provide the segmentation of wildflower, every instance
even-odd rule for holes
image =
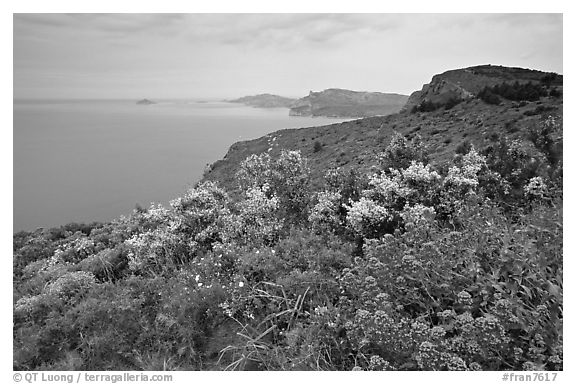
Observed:
[[[472,297],[469,293],[465,291],[461,291],[457,296],[459,302],[466,305],[471,305],[472,303]]]
[[[445,336],[446,332],[446,331],[443,327],[439,326],[434,326],[431,330],[430,332],[431,336],[437,338],[441,338]]]
[[[462,371],[466,370],[466,364],[463,359],[459,358],[461,357],[454,356],[448,360],[446,364],[449,371]]]
[[[527,185],[523,189],[527,197],[534,198],[544,198],[547,192],[547,186],[541,176],[531,178]]]
[[[377,355],[374,355],[370,357],[370,359],[368,369],[372,371],[382,371],[393,370],[393,368],[389,362],[381,357]]]
[[[438,313],[437,316],[441,318],[446,319],[451,318],[456,316],[456,313],[453,311],[455,310],[445,310],[443,311]]]
[[[469,369],[472,371],[481,371],[482,369],[481,365],[477,362],[472,362],[471,364],[470,362]]]
[[[535,371],[539,370],[537,365],[533,362],[524,362],[522,366],[523,370],[528,371]]]
[[[419,347],[419,351],[422,352],[426,353],[427,352],[431,352],[434,348],[435,347],[433,343],[426,341],[425,341],[421,343]]]
[[[314,310],[315,314],[320,316],[325,314],[328,313],[328,308],[325,306],[321,306],[323,307],[316,307]]]
[[[400,215],[406,223],[410,223],[418,226],[427,225],[433,221],[436,213],[433,207],[427,207],[421,204],[416,204],[413,206],[405,206],[403,211],[400,214]]]
[[[552,363],[553,364],[562,364],[563,361],[562,360],[558,355],[553,355],[548,358],[548,362]]]

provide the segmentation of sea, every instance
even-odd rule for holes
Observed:
[[[13,232],[55,227],[72,222],[105,222],[131,213],[137,205],[146,208],[153,202],[167,205],[169,201],[181,195],[200,180],[207,165],[221,159],[233,143],[260,137],[280,129],[318,126],[336,123],[345,120],[320,117],[290,117],[287,108],[261,109],[228,102],[192,100],[168,100],[149,105],[139,105],[133,100],[14,100],[13,109]]]

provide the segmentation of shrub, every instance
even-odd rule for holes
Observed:
[[[455,150],[455,153],[458,154],[464,155],[468,153],[473,147],[469,140],[465,140],[458,144],[458,145]]]
[[[428,163],[428,152],[422,141],[421,137],[417,135],[411,140],[406,139],[402,134],[396,132],[393,136],[390,142],[381,155],[378,156],[378,160],[381,167],[384,171],[388,171],[390,169],[404,169],[410,166],[413,161]]]
[[[322,150],[323,146],[321,142],[315,141],[313,147],[313,152],[316,153]]]
[[[494,93],[492,88],[486,86],[483,90],[478,93],[478,97],[482,100],[488,104],[494,105],[498,105],[502,102],[501,101],[497,94]]]
[[[443,105],[441,104],[435,103],[431,101],[427,100],[423,100],[421,103],[415,106],[411,109],[411,113],[424,112],[430,112],[434,111],[438,109]]]
[[[282,151],[277,159],[272,160],[268,154],[252,155],[242,162],[236,177],[242,190],[247,190],[254,187],[261,187],[266,184],[269,186],[269,193],[276,195],[279,200],[279,209],[282,215],[286,217],[289,222],[301,223],[306,221],[308,216],[307,211],[310,201],[308,190],[310,179],[310,169],[307,164],[307,160],[302,157],[299,151]]]

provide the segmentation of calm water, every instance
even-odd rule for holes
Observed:
[[[146,106],[137,105],[132,101],[73,101],[64,102],[14,101],[14,181],[14,231],[56,226],[71,222],[105,221],[130,213],[137,203],[146,208],[151,201],[165,203],[181,194],[200,178],[206,165],[223,157],[230,145],[237,141],[256,138],[280,129],[323,125],[337,122],[342,120],[322,118],[289,117],[287,109],[258,109],[227,103],[169,102]]]

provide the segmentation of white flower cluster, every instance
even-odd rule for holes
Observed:
[[[526,150],[523,145],[522,141],[521,141],[517,139],[513,140],[509,143],[507,151],[507,155],[511,158],[515,160],[520,160],[524,159],[528,157],[528,154]]]
[[[403,219],[405,223],[410,223],[416,226],[427,226],[434,221],[436,213],[433,207],[427,207],[421,204],[417,204],[413,206],[405,206],[404,210],[399,214]]]
[[[34,296],[25,296],[19,299],[16,303],[14,309],[14,314],[28,314],[33,311],[33,310],[44,302],[45,302],[45,298],[41,295],[36,295]]]
[[[273,191],[279,195],[283,193],[285,188],[291,191],[295,188],[297,188],[309,177],[310,171],[306,159],[302,157],[300,151],[286,151],[284,149],[278,157],[272,160],[269,154],[265,153],[258,155],[251,155],[242,162],[236,177],[241,188],[245,190],[256,187],[261,187],[267,183]]]
[[[264,184],[270,177],[270,168],[271,158],[269,154],[265,153],[259,155],[253,154],[248,157],[240,164],[240,168],[236,176],[241,187],[244,189],[255,186]]]
[[[228,200],[227,194],[213,182],[208,181],[200,184],[194,188],[188,190],[183,196],[170,201],[170,205],[175,212],[185,212],[188,214],[205,216],[209,214],[213,215],[217,209],[225,205]]]
[[[370,189],[363,194],[367,197],[378,201],[385,205],[392,205],[398,196],[404,197],[411,193],[412,190],[401,185],[399,178],[399,174],[395,174],[393,178],[383,173],[379,174],[376,174],[371,177],[369,183]]]
[[[306,159],[302,157],[300,151],[282,151],[274,166],[274,171],[280,174],[280,176],[285,179],[289,184],[293,183],[302,177],[307,175],[309,170]]]
[[[473,189],[479,185],[478,176],[481,170],[486,168],[486,158],[476,152],[473,147],[462,159],[462,164],[460,167],[456,166],[450,168],[448,174],[444,180],[445,185],[454,186],[462,189],[466,192]]]
[[[261,187],[254,187],[249,189],[246,193],[246,199],[241,202],[239,206],[240,210],[239,218],[240,232],[243,233],[253,240],[262,239],[272,239],[282,227],[282,222],[276,215],[279,205],[278,199],[273,193],[269,196],[270,188],[268,184],[265,184]]]
[[[431,170],[430,165],[424,165],[423,163],[412,161],[410,166],[403,170],[399,170],[391,169],[391,175],[389,176],[383,173],[372,176],[369,182],[371,188],[365,192],[365,196],[376,200],[387,206],[393,205],[396,201],[398,197],[405,198],[409,198],[412,196],[425,194],[429,192],[439,184],[441,177],[436,171]]]
[[[432,220],[435,214],[434,210],[421,205],[418,201],[425,197],[430,196],[441,184],[441,176],[428,165],[413,160],[410,166],[402,170],[390,170],[390,176],[383,173],[371,176],[369,183],[371,188],[365,191],[360,201],[352,203],[349,209],[347,220],[354,231],[366,235],[378,227],[386,223],[392,216],[394,208],[398,203],[407,200],[416,204],[403,214],[411,220]],[[420,215],[419,217],[413,215]]]
[[[331,192],[326,191],[318,193],[318,203],[313,207],[309,217],[309,220],[314,227],[320,227],[326,225],[330,226],[339,224],[338,211],[342,195],[338,192]]]
[[[543,198],[547,193],[547,186],[542,177],[538,176],[530,179],[527,185],[525,185],[523,189],[527,197],[536,198]]]
[[[74,241],[73,248],[74,246],[74,251],[80,253],[89,254],[93,253],[95,246],[95,244],[93,240],[86,237],[80,237]]]
[[[163,205],[155,203],[151,203],[151,204],[147,211],[143,213],[143,217],[149,222],[156,224],[164,223],[169,216],[169,210],[164,207]]]
[[[69,272],[55,280],[46,287],[46,293],[53,294],[63,298],[69,298],[82,291],[87,290],[97,283],[95,277],[92,273],[83,271],[77,271],[73,272]]]
[[[435,183],[440,180],[440,176],[437,172],[430,169],[430,164],[424,165],[423,163],[419,162],[412,161],[411,165],[406,169],[402,171],[402,177],[405,183],[416,186],[425,185],[430,185]]]
[[[384,223],[391,217],[388,210],[374,201],[363,196],[359,201],[353,202],[351,206],[347,206],[348,210],[347,220],[354,231],[363,234],[368,234],[372,231],[374,227]]]

